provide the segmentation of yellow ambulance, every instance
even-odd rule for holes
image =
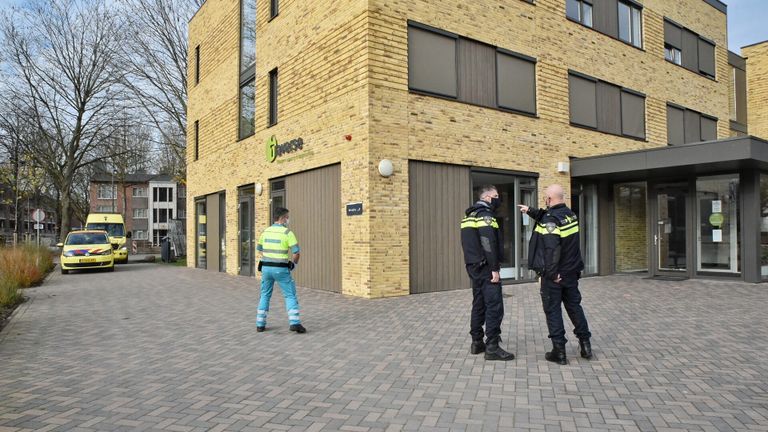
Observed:
[[[102,230],[107,232],[109,237],[110,242],[114,251],[114,262],[120,264],[124,264],[128,262],[128,251],[129,247],[127,240],[131,238],[131,232],[126,233],[124,220],[121,214],[109,213],[92,213],[88,215],[86,222],[86,229],[91,230]]]

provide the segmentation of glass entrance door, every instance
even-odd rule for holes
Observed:
[[[251,188],[240,190],[238,217],[239,219],[239,274],[243,276],[255,276],[254,253],[254,190]]]
[[[670,183],[668,184],[660,184],[655,186],[656,203],[655,214],[654,247],[657,273],[674,273],[679,275],[687,274],[689,253],[687,245],[688,219],[688,183]]]

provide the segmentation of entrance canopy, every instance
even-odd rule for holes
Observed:
[[[724,139],[691,144],[670,146],[584,158],[574,159],[571,163],[571,174],[573,178],[585,179],[623,181],[668,176],[683,176],[708,174],[727,171],[740,171],[744,169],[756,169],[768,171],[768,141],[751,136]]]

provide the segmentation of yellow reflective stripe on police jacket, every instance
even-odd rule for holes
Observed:
[[[489,226],[498,230],[499,226],[496,219],[487,215],[486,217],[466,217],[462,220],[461,224],[461,228],[473,228],[477,229],[483,227]]]
[[[557,235],[563,238],[568,237],[574,234],[579,232],[578,221],[575,221],[562,226],[558,226],[553,222],[546,224],[537,223],[535,230],[538,233],[542,235]]]

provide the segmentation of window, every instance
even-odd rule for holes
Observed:
[[[593,27],[592,12],[592,0],[566,0],[566,13],[567,17],[579,22],[588,27]]]
[[[682,54],[679,49],[666,44],[665,45],[665,60],[669,61],[678,65],[682,64],[681,56]]]
[[[536,114],[536,93],[535,70],[535,62],[518,56],[507,53],[501,50],[497,50],[496,55],[497,78],[498,106],[504,108]]]
[[[270,19],[272,19],[276,17],[279,13],[279,0],[270,0]]]
[[[99,205],[98,207],[97,205],[96,211],[99,213],[110,213],[114,211],[113,207],[111,205],[109,206]]]
[[[255,65],[256,55],[256,0],[241,0],[241,8],[240,49],[240,70],[241,74],[247,71]]]
[[[645,139],[645,96],[641,93],[599,80],[571,72],[569,76],[569,98],[570,122],[575,125],[581,126],[616,135]]]
[[[167,223],[168,221],[168,209],[155,209],[158,214],[158,218],[155,221],[155,223]]]
[[[241,48],[240,65],[239,94],[238,135],[240,140],[255,134],[255,71],[256,49],[256,2],[253,0],[241,0],[241,34],[240,44]]]
[[[240,94],[239,135],[239,139],[243,139],[253,135],[255,132],[255,79],[252,79],[240,87]]]
[[[597,129],[597,122],[596,81],[584,78],[574,75],[569,75],[569,101],[570,119],[571,123],[593,128]]]
[[[665,42],[665,56],[666,60],[681,66],[692,71],[708,77],[714,78],[716,74],[715,65],[715,44],[688,29],[678,25],[666,18],[664,22]]]
[[[272,126],[276,124],[278,120],[278,69],[276,68],[269,72],[269,126]]]
[[[195,48],[195,84],[199,84],[200,80],[200,47],[198,44]]]
[[[133,187],[132,194],[133,197],[147,197],[147,188],[143,187]]]
[[[186,198],[187,188],[184,186],[178,186],[177,189],[178,198]]]
[[[194,159],[195,161],[199,159],[199,122],[197,119],[194,123]]]
[[[117,194],[116,193],[116,186],[109,184],[99,184],[97,192],[97,199],[115,199]]]
[[[717,118],[702,114],[698,112],[674,105],[668,103],[667,110],[668,145],[677,145],[704,141],[717,140]]]
[[[166,188],[158,188],[158,194],[159,198],[158,201],[161,202],[168,202],[168,189]]]
[[[178,219],[186,219],[186,210],[179,210],[178,209],[177,214]]]
[[[148,235],[147,231],[139,230],[134,230],[133,233],[133,239],[136,240],[148,240]]]
[[[409,88],[435,94],[454,98],[458,97],[457,63],[456,46],[457,38],[440,32],[432,31],[417,26],[408,26],[408,60]]]
[[[133,211],[133,218],[136,219],[146,219],[148,216],[147,209],[141,208],[134,208]]]
[[[621,1],[618,4],[619,20],[618,24],[619,28],[619,39],[639,48],[642,48],[642,13],[640,8],[632,4]]]
[[[536,82],[535,73],[536,59],[487,44],[451,34],[414,23],[410,23],[408,29],[408,40],[409,89],[437,96],[441,96],[480,106],[532,114],[536,114]]]

